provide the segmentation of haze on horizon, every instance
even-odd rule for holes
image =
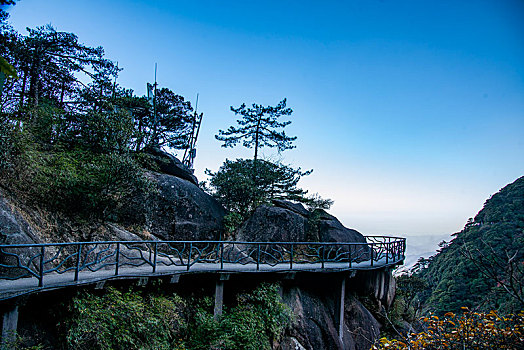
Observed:
[[[450,234],[461,229],[468,218],[475,215],[489,196],[524,174],[524,2],[520,1],[375,1],[322,2],[272,1],[259,2],[225,1],[53,1],[20,0],[9,11],[11,24],[19,31],[50,23],[58,30],[76,33],[82,43],[92,46],[103,46],[107,56],[124,68],[117,83],[144,95],[146,83],[153,80],[154,64],[158,62],[158,82],[193,101],[200,94],[198,109],[204,116],[195,165],[196,175],[203,181],[205,168],[216,171],[226,158],[252,157],[252,150],[223,149],[213,135],[234,123],[235,117],[228,107],[254,103],[274,106],[285,96],[294,112],[287,133],[298,136],[297,148],[279,155],[264,149],[264,156],[307,169],[314,169],[313,174],[301,181],[301,186],[336,201],[331,210],[344,224],[365,234],[432,235]]]

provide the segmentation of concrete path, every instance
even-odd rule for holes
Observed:
[[[188,271],[187,266],[166,266],[161,263],[157,264],[155,273],[150,265],[143,265],[139,267],[131,266],[119,266],[118,275],[115,274],[115,267],[108,266],[103,269],[93,272],[88,270],[81,271],[78,275],[78,281],[74,281],[75,275],[74,270],[59,274],[55,272],[44,275],[43,280],[43,286],[39,287],[39,280],[33,277],[14,280],[0,279],[0,300],[10,299],[22,295],[36,293],[47,290],[57,289],[72,286],[78,286],[97,283],[103,281],[121,279],[137,279],[147,277],[157,277],[175,275],[205,273],[226,273],[230,274],[239,273],[278,273],[301,272],[329,273],[347,271],[377,269],[402,263],[402,259],[393,260],[390,256],[387,264],[385,257],[372,263],[368,260],[357,263],[353,262],[350,268],[349,263],[333,262],[325,262],[323,268],[321,263],[293,263],[293,267],[288,263],[280,263],[276,265],[260,264],[258,268],[256,263],[244,264],[224,263],[222,269],[220,263],[194,263]]]

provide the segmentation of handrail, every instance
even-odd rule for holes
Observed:
[[[144,269],[151,269],[150,274],[157,274],[160,268],[164,274],[167,270],[181,273],[189,271],[197,264],[201,269],[204,265],[208,270],[222,271],[243,265],[256,267],[256,271],[276,266],[290,270],[298,270],[304,266],[311,270],[375,268],[382,266],[395,265],[403,261],[405,250],[405,238],[382,236],[366,236],[366,242],[258,242],[236,241],[107,241],[0,245],[0,280],[16,280],[24,278],[37,278],[39,287],[44,286],[46,275],[71,275],[71,280],[76,282],[84,276],[99,271],[113,271],[111,276],[120,276],[125,267],[125,275],[132,274],[134,269],[143,275]]]

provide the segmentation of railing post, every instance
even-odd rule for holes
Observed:
[[[325,245],[322,245],[322,250],[321,265],[322,269],[324,268],[325,256]]]
[[[386,254],[386,264],[390,263],[389,262],[389,255],[390,243],[388,242],[389,243],[384,243],[386,246],[386,250],[385,248]]]
[[[218,243],[220,244],[220,268],[222,271],[223,267],[224,250],[224,243],[222,242]]]
[[[37,286],[42,287],[43,285],[44,268],[45,250],[45,246],[43,246],[41,247],[40,266],[39,285]]]
[[[115,276],[118,276],[119,272],[119,265],[120,247],[120,242],[117,242],[116,255],[115,273]]]
[[[77,262],[75,272],[74,281],[77,282],[78,280],[80,268],[81,262],[82,244],[78,244],[77,255]]]
[[[374,244],[372,241],[370,244],[371,247],[370,258],[371,261],[370,262],[371,267],[373,267],[374,263],[374,250],[373,246],[374,248]]]
[[[260,245],[258,242],[257,247],[257,271],[259,270],[260,260]]]
[[[348,251],[349,269],[350,268],[352,267],[352,246],[350,243]]]
[[[187,269],[189,272],[191,262],[192,250],[192,244],[194,243],[190,243],[189,254],[188,253]]]
[[[153,269],[153,273],[157,272],[156,271],[157,255],[157,242],[155,242],[154,245],[154,252]]]
[[[293,269],[293,264],[294,248],[294,244],[291,244],[290,251],[290,269]]]

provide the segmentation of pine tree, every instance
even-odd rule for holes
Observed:
[[[230,107],[232,112],[236,115],[242,115],[241,119],[237,120],[238,127],[231,126],[225,131],[219,129],[219,134],[215,136],[217,140],[224,142],[222,147],[232,147],[241,142],[244,147],[249,148],[254,148],[254,159],[255,167],[258,157],[258,150],[264,146],[273,147],[277,147],[279,152],[296,147],[291,143],[296,140],[296,137],[288,137],[282,129],[291,123],[291,121],[280,122],[278,119],[283,116],[289,116],[293,112],[291,108],[286,108],[286,99],[282,99],[275,107],[271,106],[264,106],[253,103],[251,108],[247,108],[244,103],[239,108]]]

